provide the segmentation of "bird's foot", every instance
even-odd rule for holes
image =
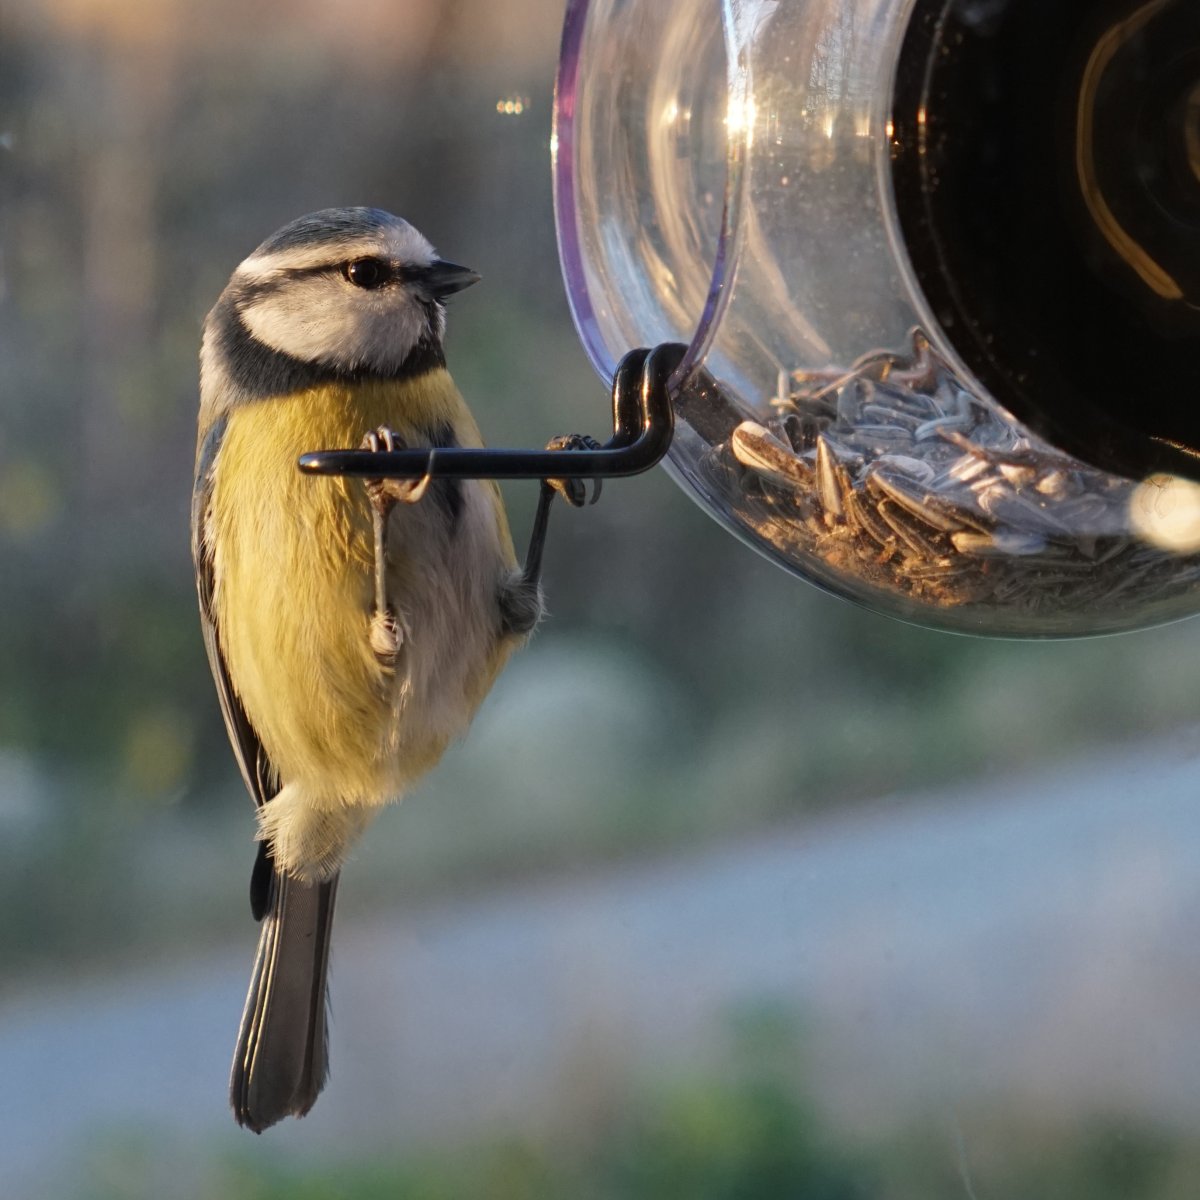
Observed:
[[[591,501],[586,500],[586,480],[578,478],[561,478],[557,479],[547,479],[543,482],[560,495],[573,507],[581,507],[587,502],[593,504],[598,500],[601,492],[601,480],[597,478],[592,481],[594,486]],[[600,443],[588,435],[576,434],[567,434],[552,438],[545,448],[549,450],[595,450],[601,448]]]
[[[427,475],[419,479],[398,479],[368,478],[364,481],[368,497],[377,510],[387,512],[397,502],[411,504],[416,503],[426,494],[431,478]],[[405,443],[388,426],[381,426],[366,434],[360,448],[377,453],[406,449]]]

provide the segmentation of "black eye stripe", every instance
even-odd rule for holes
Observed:
[[[372,256],[338,262],[301,267],[288,267],[276,269],[271,277],[238,283],[235,288],[238,307],[261,300],[286,288],[289,283],[322,276],[338,276],[352,283],[348,273],[350,267],[366,261],[377,262],[385,269],[386,275],[369,290],[391,283],[412,281],[419,276],[419,270],[408,266],[399,266]]]

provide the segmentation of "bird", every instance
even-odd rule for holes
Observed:
[[[377,208],[347,207],[314,211],[279,228],[238,265],[204,322],[191,535],[203,638],[230,742],[256,809],[258,848],[250,884],[251,911],[262,927],[230,1076],[230,1100],[237,1123],[255,1132],[311,1109],[328,1075],[327,977],[334,905],[345,855],[384,806],[402,796],[464,731],[512,651],[525,641],[544,613],[540,575],[550,502],[557,493],[574,505],[583,503],[581,480],[544,480],[525,563],[518,565],[502,499],[495,481],[466,479],[392,480],[302,476],[296,459],[315,448],[479,447],[481,434],[445,363],[446,298],[479,281],[478,273],[439,257],[430,242],[407,221]],[[591,439],[569,434],[551,441],[552,449],[595,447]]]

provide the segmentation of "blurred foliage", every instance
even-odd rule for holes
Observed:
[[[1070,1123],[1022,1108],[995,1109],[944,1122],[924,1113],[901,1117],[898,1130],[879,1134],[838,1132],[819,1116],[803,1084],[803,1044],[794,1026],[776,1012],[749,1011],[733,1022],[722,1069],[631,1087],[620,1099],[599,1103],[587,1117],[539,1138],[501,1137],[475,1144],[300,1164],[272,1154],[267,1140],[245,1153],[203,1153],[192,1147],[195,1168],[168,1178],[163,1167],[174,1152],[142,1134],[112,1137],[89,1152],[73,1171],[81,1183],[62,1192],[72,1200],[218,1200],[471,1200],[791,1200],[960,1200],[964,1197],[1056,1197],[1092,1200],[1189,1200],[1200,1164],[1200,1138],[1095,1115]]]

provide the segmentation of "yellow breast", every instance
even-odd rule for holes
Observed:
[[[299,780],[316,793],[327,788],[349,802],[373,800],[391,784],[386,762],[396,713],[393,681],[371,653],[367,633],[373,599],[373,547],[370,510],[361,480],[303,476],[296,467],[297,456],[311,449],[358,446],[367,431],[387,424],[402,438],[419,444],[439,424],[450,424],[462,444],[479,444],[478,432],[447,372],[434,371],[416,381],[328,386],[237,408],[231,413],[214,468],[208,535],[213,548],[214,602],[221,647],[234,687],[283,781]],[[494,506],[499,561],[514,557],[501,506]],[[412,764],[414,776],[437,760],[442,744],[412,750],[431,761]]]

